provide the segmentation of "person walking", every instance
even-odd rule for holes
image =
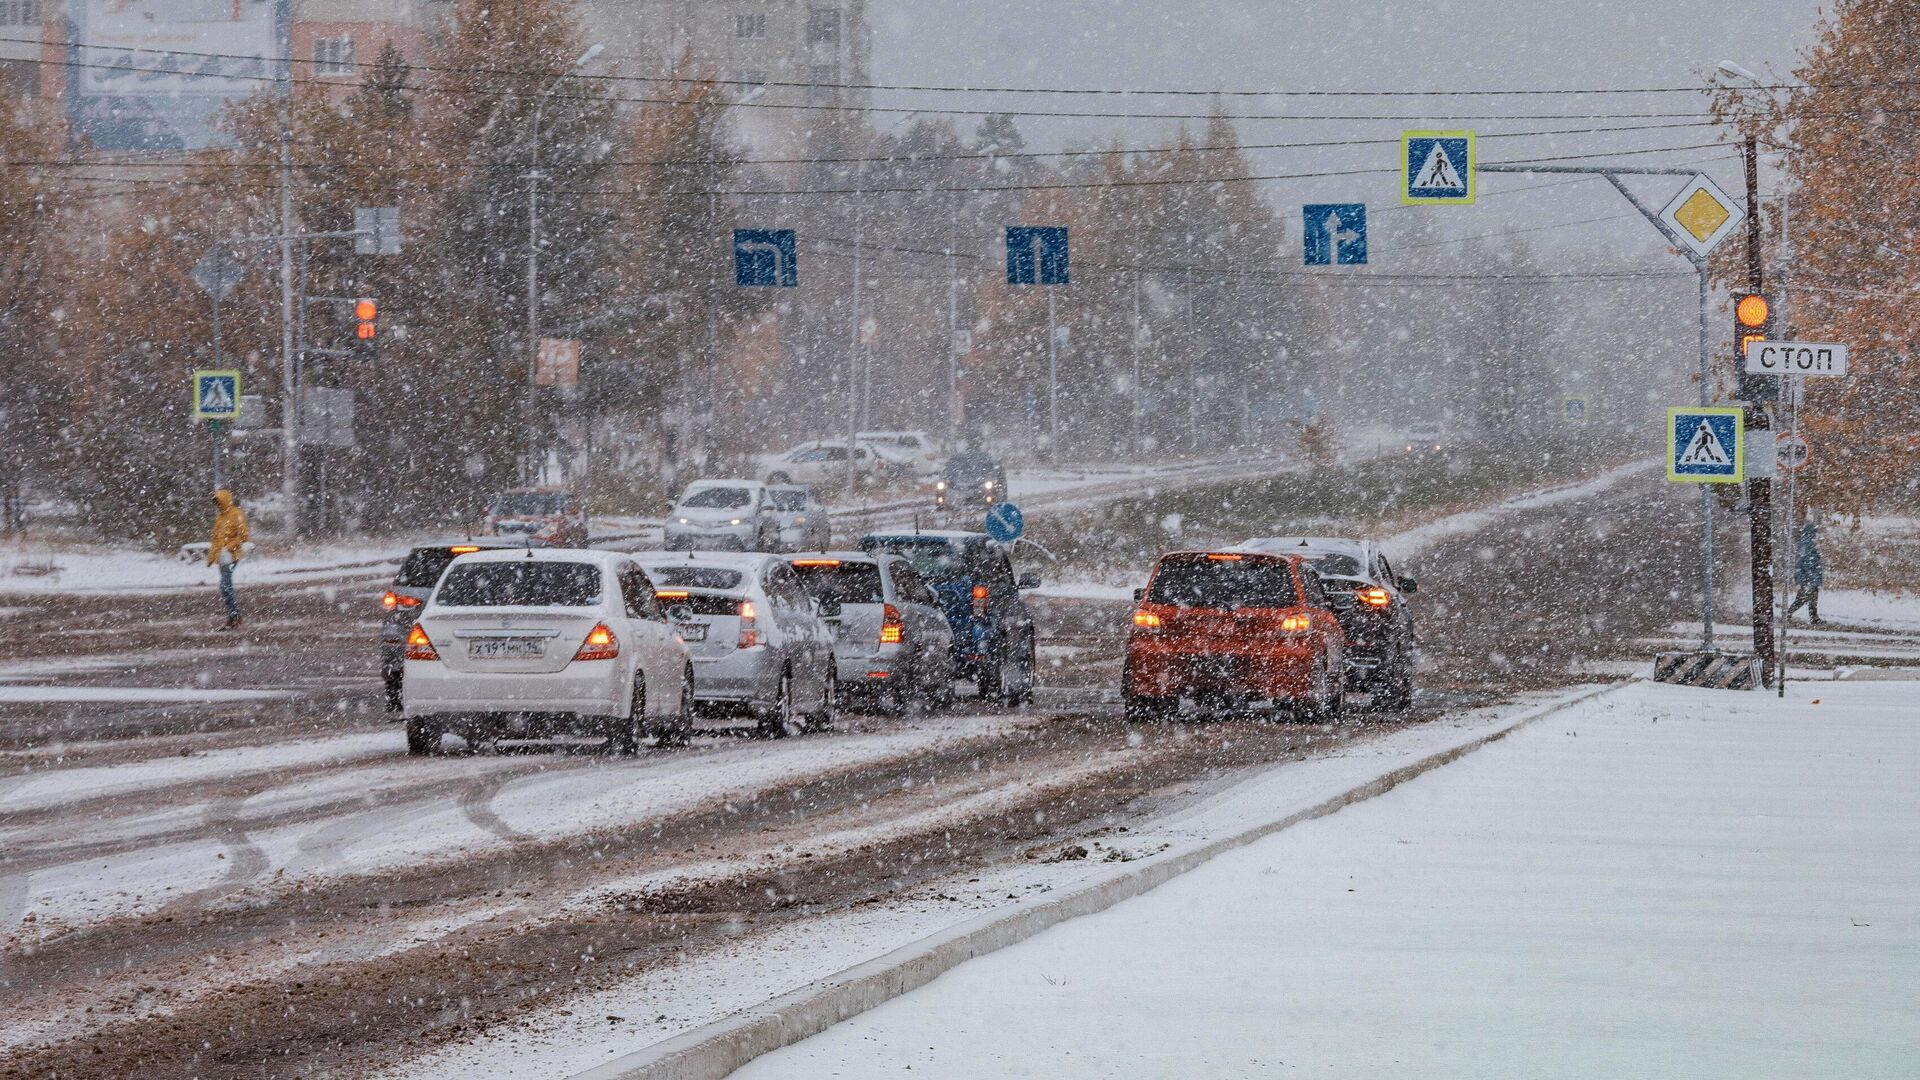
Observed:
[[[237,505],[231,492],[223,488],[214,492],[213,498],[217,511],[213,524],[207,565],[219,567],[220,591],[227,615],[223,630],[233,630],[241,624],[242,618],[233,581],[234,568],[244,556],[244,546],[250,539],[249,528],[244,514]]]
[[[1817,613],[1819,592],[1824,582],[1823,559],[1817,544],[1817,529],[1814,523],[1806,522],[1800,528],[1795,574],[1797,593],[1786,614],[1789,621],[1795,611],[1804,606],[1808,609],[1811,625],[1821,625],[1823,621]]]

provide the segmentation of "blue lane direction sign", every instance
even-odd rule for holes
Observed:
[[[1069,283],[1069,230],[1065,227],[1028,227],[1014,226],[1006,229],[1007,259],[1007,282],[1012,285],[1064,285]]]
[[[791,229],[736,229],[732,235],[737,286],[745,287],[798,287],[796,232]]]
[[[1402,202],[1406,204],[1470,204],[1475,201],[1477,154],[1475,133],[1471,131],[1407,131],[1403,133],[1401,158],[1403,173]]]
[[[1588,407],[1587,399],[1583,397],[1568,397],[1563,400],[1563,419],[1570,424],[1583,424],[1587,421]]]
[[[239,414],[239,370],[195,370],[193,374],[193,419],[198,420],[234,420]]]
[[[1002,502],[994,505],[988,509],[985,519],[985,530],[989,537],[1002,544],[1008,544],[1017,540],[1024,532],[1024,515],[1014,504]]]
[[[1358,203],[1342,204],[1307,204],[1302,207],[1304,263],[1309,266],[1342,265],[1363,265],[1367,263],[1367,222],[1365,205]]]
[[[1737,483],[1745,479],[1743,410],[1737,407],[1682,407],[1668,409],[1668,480],[1676,482],[1715,483]]]

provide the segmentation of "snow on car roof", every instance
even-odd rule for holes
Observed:
[[[515,560],[588,562],[604,564],[615,559],[623,559],[631,557],[628,553],[596,549],[564,548],[537,546],[517,546],[488,548],[456,556],[459,562],[490,562]]]
[[[883,539],[887,540],[910,539],[917,537],[952,540],[976,540],[991,541],[984,533],[959,530],[943,530],[924,529],[910,532],[877,532],[866,534],[865,539]]]
[[[1350,538],[1306,537],[1290,536],[1286,537],[1260,537],[1247,540],[1238,546],[1244,549],[1271,553],[1294,554],[1342,554],[1364,561],[1368,552],[1369,542]]]
[[[696,551],[692,552],[652,552],[638,553],[632,556],[642,567],[662,566],[672,564],[716,567],[740,570],[755,570],[770,560],[777,560],[785,557],[766,553],[750,552],[740,553],[730,552]]]
[[[690,482],[684,491],[689,492],[714,488],[734,487],[755,488],[764,486],[758,481],[747,479],[709,479]]]

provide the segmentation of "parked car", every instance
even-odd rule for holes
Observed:
[[[915,475],[927,477],[937,476],[942,470],[944,455],[937,440],[925,431],[873,431],[857,433],[856,438],[873,446],[883,453],[890,453],[910,466]]]
[[[1405,451],[1409,454],[1433,454],[1440,453],[1446,445],[1444,430],[1441,425],[1429,423],[1411,425],[1407,430]]]
[[[1251,540],[1241,547],[1276,554],[1297,554],[1309,560],[1325,589],[1346,636],[1347,689],[1369,692],[1371,707],[1398,711],[1412,703],[1416,657],[1415,631],[1409,599],[1419,588],[1415,579],[1398,575],[1377,543],[1356,539],[1305,537],[1276,537]]]
[[[980,697],[1012,704],[1032,700],[1036,674],[1034,623],[1019,591],[1039,586],[1039,575],[1029,572],[1016,579],[1007,550],[980,532],[928,531],[893,534],[871,534],[862,538],[860,547],[870,553],[892,553],[904,556],[918,574],[933,587],[946,614],[953,636],[954,677],[975,681]]]
[[[778,485],[767,487],[768,496],[778,529],[779,550],[790,551],[822,550],[831,544],[831,519],[827,507],[810,488],[794,485]]]
[[[615,552],[528,548],[460,553],[446,569],[405,638],[403,703],[409,754],[431,754],[450,730],[475,745],[505,737],[539,737],[565,733],[606,735],[615,751],[632,755],[649,734],[666,744],[683,741],[691,730],[694,672],[687,650],[660,610],[650,581],[631,555]]]
[[[834,633],[836,664],[843,696],[869,700],[890,714],[899,715],[914,707],[943,708],[953,697],[953,636],[944,608],[933,587],[900,555],[858,552],[817,552],[791,557],[790,563]]]
[[[480,537],[467,540],[416,547],[402,560],[393,580],[380,598],[383,615],[381,629],[380,662],[386,708],[396,715],[402,711],[405,641],[425,602],[449,564],[459,555],[506,547],[518,549],[544,545],[529,538]]]
[[[1161,556],[1144,590],[1139,590],[1123,668],[1122,693],[1127,719],[1138,721],[1172,718],[1185,698],[1208,710],[1237,710],[1265,701],[1304,718],[1328,718],[1340,712],[1344,694],[1344,634],[1316,573],[1302,556],[1239,551],[1182,551]]]
[[[1008,499],[1009,493],[1004,468],[986,450],[968,449],[955,454],[948,460],[936,485],[935,510],[958,512],[980,510]]]
[[[690,484],[671,508],[664,530],[664,546],[671,550],[727,548],[743,551],[773,551],[778,545],[780,528],[765,485],[748,479],[701,480]]]
[[[848,447],[843,439],[809,442],[780,453],[762,456],[758,461],[756,475],[769,485],[797,484],[830,487],[844,484],[848,470]],[[856,441],[853,447],[854,471],[859,482],[881,482],[911,469],[905,459],[891,455],[868,443]]]
[[[564,489],[535,487],[510,490],[499,494],[490,505],[482,524],[481,535],[533,539],[550,546],[583,548],[589,545],[589,521],[580,499]]]
[[[763,734],[779,737],[830,724],[838,712],[838,678],[835,670],[832,634],[792,568],[782,557],[767,554],[690,553],[682,556],[657,553],[637,557],[654,580],[657,597],[684,641],[693,661],[695,706],[705,716],[751,716]]]

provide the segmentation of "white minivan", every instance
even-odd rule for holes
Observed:
[[[460,555],[449,564],[406,637],[402,701],[409,754],[434,753],[446,732],[458,734],[470,744],[562,734],[606,735],[615,751],[632,755],[649,734],[665,745],[684,741],[691,729],[694,670],[687,648],[658,605],[652,582],[631,554],[607,551],[532,548],[485,550]]]

